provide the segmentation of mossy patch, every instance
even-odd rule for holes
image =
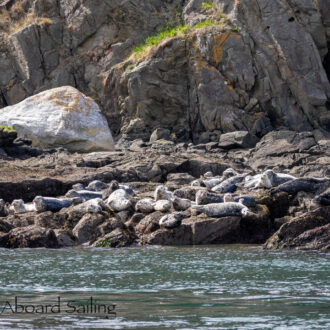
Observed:
[[[7,133],[17,133],[15,129],[14,128],[10,126],[6,126],[0,125],[0,130],[1,130]]]

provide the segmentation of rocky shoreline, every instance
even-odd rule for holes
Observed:
[[[267,249],[292,248],[330,250],[330,138],[327,132],[320,130],[301,133],[285,130],[272,131],[259,140],[251,137],[248,132],[234,132],[221,135],[220,142],[209,142],[205,144],[195,144],[177,141],[169,136],[168,131],[158,129],[152,135],[150,142],[117,140],[115,152],[70,153],[64,149],[43,150],[31,147],[19,141],[10,146],[5,141],[1,148],[0,185],[1,210],[0,227],[0,248],[61,248],[81,245],[99,247],[122,247],[134,245],[189,245],[242,243],[262,244]]]

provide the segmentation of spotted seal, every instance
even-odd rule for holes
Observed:
[[[66,193],[65,197],[72,198],[80,198],[84,200],[85,201],[92,199],[98,198],[102,198],[102,192],[98,192],[87,190],[79,190],[77,191],[72,189]]]
[[[305,178],[299,178],[282,184],[276,187],[271,189],[271,194],[273,194],[279,192],[286,192],[291,195],[296,195],[299,191],[303,191],[307,192],[316,193],[326,190],[330,185],[330,179],[328,178],[316,178],[309,177]]]
[[[185,199],[177,197],[174,197],[173,200],[173,206],[176,211],[184,211],[190,208],[191,206],[191,201],[189,199]]]
[[[132,208],[133,206],[132,202],[129,200],[129,196],[125,190],[123,189],[117,189],[109,196],[106,202],[106,203],[113,211],[118,212],[124,211]]]
[[[14,212],[15,213],[20,213],[35,212],[36,210],[36,208],[34,204],[25,204],[23,200],[21,199],[16,199],[11,203],[10,210]]]
[[[229,202],[225,203],[220,203],[214,204],[200,205],[192,206],[192,210],[193,208],[199,212],[204,213],[208,216],[210,217],[214,217],[218,218],[230,216],[243,216],[248,214],[251,213],[249,209],[243,204],[240,201],[239,203],[233,202]]]
[[[170,211],[170,210],[172,206],[172,205],[171,201],[165,200],[160,200],[155,203],[155,208],[154,206],[155,211],[166,212]]]
[[[64,199],[48,197],[37,196],[33,201],[33,203],[37,212],[44,212],[48,211],[57,212],[64,208],[70,207],[74,202],[79,200],[72,198],[62,198]]]
[[[162,217],[159,221],[159,226],[168,229],[172,229],[180,226],[184,217],[182,214],[178,213],[172,213],[174,214],[169,214]]]
[[[215,193],[209,192],[206,190],[200,190],[196,193],[196,197],[195,201],[197,205],[204,205],[216,203],[223,203],[223,197]]]
[[[325,191],[314,197],[314,198],[311,203],[313,207],[324,206],[330,206],[330,186],[329,188],[325,190]]]
[[[169,191],[168,188],[162,185],[160,186],[158,186],[155,191],[154,196],[155,201],[162,200],[172,200],[173,195],[172,192]]]
[[[135,206],[135,210],[142,213],[151,213],[155,211],[155,202],[150,198],[145,198],[138,201]]]
[[[223,182],[211,189],[213,192],[228,193],[235,192],[237,188],[237,184],[242,182],[246,176],[246,174],[239,174],[241,175],[233,176],[231,177],[223,181]]]

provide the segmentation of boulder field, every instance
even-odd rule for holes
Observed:
[[[329,250],[330,199],[329,195],[330,183],[330,139],[326,132],[316,130],[310,133],[298,133],[291,131],[272,131],[250,148],[241,146],[245,139],[235,132],[218,142],[197,145],[156,138],[167,132],[160,130],[154,132],[151,142],[119,140],[116,144],[116,150],[111,152],[71,153],[62,148],[45,150],[24,146],[3,147],[0,174],[1,179],[0,186],[0,246],[7,248],[43,247],[50,248],[72,247],[77,245],[100,247],[124,247],[134,245],[182,245],[242,243],[247,244],[264,244],[264,248],[271,249],[292,248]]]

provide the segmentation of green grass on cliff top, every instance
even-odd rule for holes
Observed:
[[[11,133],[12,132],[16,132],[16,131],[13,127],[9,126],[6,126],[0,125],[0,130],[1,130],[5,132]]]
[[[164,39],[179,36],[185,35],[190,32],[197,29],[211,26],[215,26],[220,24],[220,22],[212,19],[208,19],[198,23],[191,27],[188,25],[181,25],[174,27],[166,27],[162,30],[156,35],[150,36],[141,44],[137,46],[133,49],[133,53],[139,56],[144,53],[147,49],[160,44]]]

